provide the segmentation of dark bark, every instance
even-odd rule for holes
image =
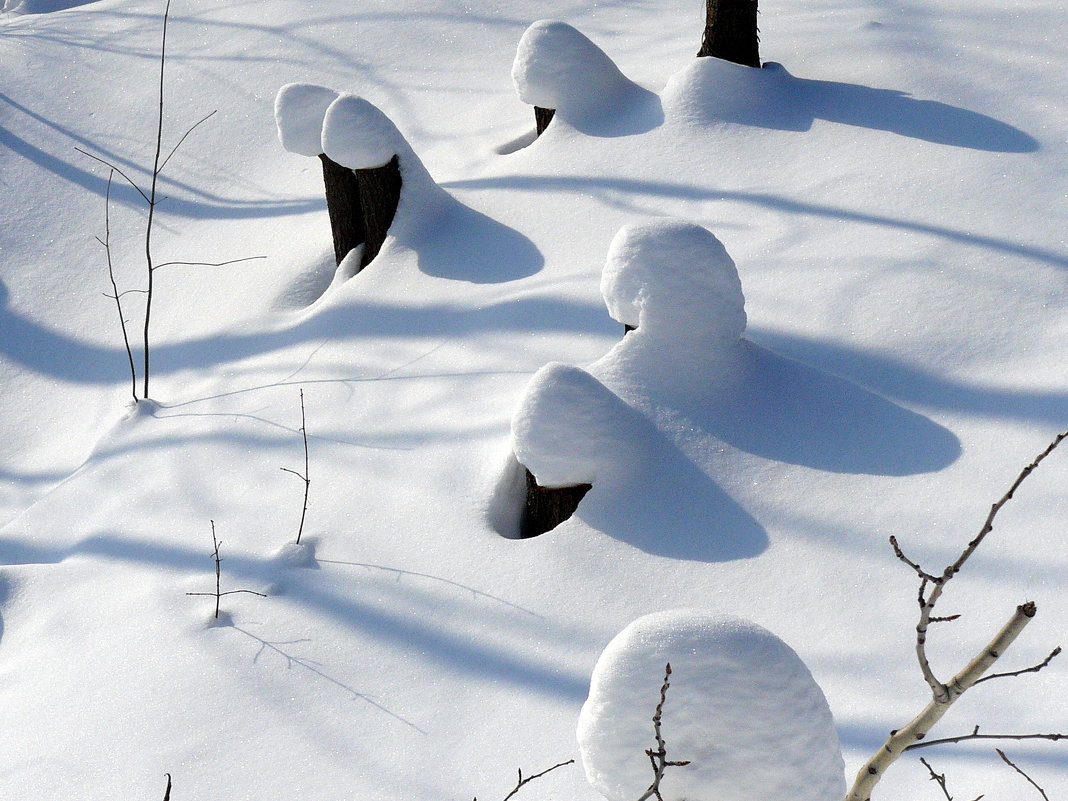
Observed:
[[[555,113],[556,110],[534,106],[534,112],[536,127],[536,133],[539,137],[546,130]]]
[[[628,333],[637,329],[637,326],[633,326],[628,324],[624,324],[625,331],[624,334]]]
[[[323,153],[318,156],[322,162],[326,201],[332,231],[336,262],[339,266],[346,255],[365,240],[365,233],[358,178],[353,171],[335,162]]]
[[[525,470],[526,476],[526,501],[520,524],[520,538],[531,538],[547,532],[572,516],[582,498],[593,487],[589,483],[569,487],[555,488],[542,488],[529,470]]]
[[[758,30],[757,25],[757,0],[706,0],[706,22],[699,57],[714,57],[751,67],[760,67]]]
[[[382,167],[354,170],[358,182],[363,214],[363,221],[366,240],[360,268],[367,266],[379,252],[395,216],[399,201],[402,183],[398,157],[394,156],[391,161]]]

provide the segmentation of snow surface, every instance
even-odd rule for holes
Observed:
[[[575,756],[575,726],[599,653],[626,624],[651,611],[694,606],[755,621],[788,641],[824,688],[850,774],[929,697],[913,657],[916,580],[887,547],[889,534],[933,570],[953,560],[1021,468],[1068,422],[1068,254],[1065,4],[1048,0],[835,5],[786,1],[761,11],[761,71],[696,59],[703,6],[690,0],[476,4],[395,0],[242,3],[173,0],[163,153],[213,108],[165,167],[152,240],[157,260],[212,264],[262,254],[260,261],[159,269],[152,312],[152,398],[128,416],[129,372],[102,248],[108,169],[73,148],[92,150],[147,188],[154,150],[161,1],[39,2],[0,12],[0,203],[0,702],[0,798],[160,799],[168,771],[180,799],[500,799],[524,776]],[[965,665],[1025,598],[1040,612],[998,666],[1033,666],[1064,641],[1068,607],[1065,452],[1057,451],[1024,484],[942,602],[961,619],[934,630],[928,644],[940,676]],[[407,174],[397,221],[375,264],[346,281],[334,262],[319,165],[280,148],[271,108],[279,87],[295,82],[334,87],[373,102],[402,132],[437,186]],[[602,472],[571,520],[535,539],[508,540],[503,510],[519,511],[510,422],[533,374],[553,362],[580,368],[609,392],[595,394],[628,418],[625,469]],[[623,225],[687,219],[720,239],[740,272],[748,321],[742,338],[708,353],[702,325],[664,337],[623,329],[606,311],[600,283],[610,242]],[[523,32],[546,15],[567,22],[606,51],[635,85],[613,108],[557,117],[539,138],[509,75]],[[1037,673],[973,688],[931,734],[1068,729],[1068,660]],[[1033,791],[982,742],[929,751],[955,798],[1018,798]],[[124,291],[144,288],[144,201],[120,179],[111,186],[110,223],[116,278]],[[1068,795],[1064,743],[1019,742],[1007,752],[1055,797]],[[311,484],[305,535],[315,559],[299,569],[279,557],[300,521],[303,486],[278,468],[303,469],[299,388],[305,389]],[[574,765],[538,778],[519,798],[600,799]],[[911,755],[887,772],[875,798],[915,798],[938,791]],[[215,577],[209,520],[222,540],[222,587],[270,593],[223,597],[229,625],[206,627]],[[144,296],[123,296],[137,358]]]
[[[630,801],[641,796],[652,783],[653,771],[644,751],[657,748],[652,720],[668,663],[671,667],[670,684],[664,698],[661,731],[668,761],[690,761],[689,765],[666,768],[659,788],[665,801],[766,801],[789,798],[798,801],[834,801],[845,795],[844,765],[832,715],[822,692],[798,654],[775,635],[747,620],[688,609],[651,613],[631,623],[609,643],[594,667],[589,696],[580,712],[577,735],[586,777],[608,801]]]
[[[275,118],[280,142],[285,149],[296,154],[314,157],[324,152],[321,141],[324,117],[328,108],[338,97],[338,91],[312,84],[294,83],[280,87],[275,100]]]

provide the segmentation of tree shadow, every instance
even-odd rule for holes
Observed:
[[[757,70],[706,57],[676,76],[665,92],[665,108],[699,124],[734,123],[748,126],[789,131],[808,131],[816,119],[869,129],[885,131],[910,138],[957,147],[994,152],[1024,153],[1039,150],[1039,143],[1027,133],[989,116],[936,101],[916,99],[904,92],[839,82],[804,79],[793,76],[782,65],[770,62]]]
[[[40,14],[45,14],[91,4],[98,0],[15,0],[8,9],[6,4],[2,10],[31,15]]]

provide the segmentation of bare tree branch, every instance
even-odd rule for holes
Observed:
[[[1037,789],[1045,801],[1050,801],[1043,788],[1039,785],[1025,772],[1009,759],[1001,749],[994,749],[1003,761],[1015,770],[1021,775],[1033,786]]]
[[[979,679],[976,684],[993,679],[1013,677],[1028,673],[1037,672],[1048,666],[1054,658],[1055,658],[1061,653],[1062,649],[1058,646],[1040,663],[1034,666],[1020,670],[1008,672],[992,674]]]
[[[170,801],[171,790],[172,784],[171,777],[171,773],[166,774],[167,779],[167,783],[166,787],[165,794],[163,801]]]
[[[206,596],[215,597],[216,601],[214,613],[214,618],[218,620],[220,613],[220,603],[221,597],[232,594],[245,593],[256,595],[260,597],[268,597],[263,593],[245,589],[233,590],[225,592],[221,592],[221,563],[220,548],[222,543],[216,539],[216,535],[214,521],[210,520],[211,525],[214,549],[213,556],[215,564],[216,584],[216,588],[215,592],[187,592],[186,596]]]
[[[953,744],[971,740],[980,740],[984,739],[995,740],[1028,740],[1037,739],[1053,741],[1068,740],[1068,734],[1062,733],[1039,734],[982,734],[975,732],[969,734],[937,739],[924,742],[917,742],[903,749],[907,751],[947,744]]]
[[[932,766],[924,759],[920,757],[920,762],[928,769],[930,776],[929,778],[937,783],[948,801],[954,801],[947,788],[946,779],[945,774],[940,774],[936,773]]]
[[[518,771],[518,781],[515,787],[502,801],[508,801],[527,783],[541,777],[558,768],[568,765],[573,764],[573,759],[553,766],[541,772],[528,777],[524,778],[522,774],[521,767]]]
[[[302,420],[301,428],[299,429],[303,436],[305,471],[303,474],[288,468],[279,468],[284,472],[290,473],[302,480],[304,484],[304,495],[302,512],[298,529],[298,533],[295,541],[298,545],[301,539],[308,506],[308,500],[310,484],[308,440],[306,428],[305,411],[303,389],[301,388],[300,393]]]
[[[212,111],[189,128],[182,136],[159,167],[159,172],[163,171],[169,161],[175,154],[184,142],[187,137],[200,125],[215,114],[217,113],[217,109]]]
[[[947,683],[942,683],[935,675],[929,663],[926,652],[927,629],[932,622],[944,622],[947,618],[937,618],[932,613],[948,582],[955,576],[992,530],[997,513],[1009,501],[1022,483],[1036,468],[1068,435],[1067,430],[1057,435],[1043,451],[1022,470],[1002,497],[993,504],[979,532],[964,548],[956,561],[947,566],[940,576],[929,573],[905,555],[895,537],[889,538],[896,557],[909,566],[921,578],[917,598],[920,608],[920,616],[916,628],[916,651],[919,667],[932,692],[932,700],[906,727],[893,731],[884,744],[859,771],[845,801],[869,801],[874,787],[888,767],[907,749],[987,736],[978,734],[978,726],[971,736],[919,743],[958,698],[981,679],[1034,617],[1037,611],[1036,605],[1030,601],[1018,606],[1015,612],[986,647],[973,658],[970,663]],[[1026,735],[1019,738],[1061,739],[1062,735]],[[1044,665],[1007,675],[1037,671]]]
[[[131,179],[121,169],[111,162],[88,151],[76,146],[75,150],[105,165],[118,174],[127,181],[133,189],[137,191],[146,202],[149,202],[149,196]]]
[[[648,749],[644,751],[650,760],[654,775],[653,783],[637,801],[643,801],[654,796],[659,801],[664,801],[659,789],[664,773],[668,767],[683,766],[690,764],[690,761],[667,761],[666,744],[662,735],[662,718],[667,692],[670,686],[671,666],[668,662],[665,667],[665,674],[663,683],[660,690],[660,697],[653,716],[654,734],[657,745],[657,750]]]
[[[120,293],[115,279],[110,241],[110,196],[114,170],[109,171],[105,200],[105,235],[104,240],[97,239],[104,247],[106,256],[109,278],[114,294],[108,297],[113,298],[116,304],[123,339],[129,365],[131,381],[131,390],[133,401],[137,403],[136,373],[133,356],[126,325],[126,319],[122,308],[121,297],[126,293]]]

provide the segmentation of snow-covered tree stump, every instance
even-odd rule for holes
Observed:
[[[551,530],[572,516],[581,500],[593,486],[585,482],[574,486],[547,488],[540,485],[529,469],[525,469],[526,481],[525,504],[520,523],[520,538],[532,538]]]
[[[568,24],[553,20],[540,20],[531,25],[520,40],[512,69],[512,78],[520,99],[534,108],[537,135],[541,135],[557,113],[578,120],[621,105],[621,101],[632,89],[633,85],[603,51],[582,33]]]
[[[757,27],[758,0],[706,0],[706,21],[698,57],[713,57],[752,67],[760,67],[758,25]]]
[[[397,212],[403,182],[400,171],[398,156],[394,155],[385,165],[379,167],[356,169],[354,173],[358,184],[365,236],[365,244],[360,265],[361,269],[371,262],[379,252]]]
[[[286,150],[309,157],[318,157],[322,162],[325,196],[331,229],[336,262],[338,266],[349,252],[365,241],[365,227],[358,180],[353,171],[339,164],[324,153],[321,143],[321,131],[326,110],[340,94],[329,88],[311,84],[294,83],[282,86],[275,99],[275,117],[280,141]]]

